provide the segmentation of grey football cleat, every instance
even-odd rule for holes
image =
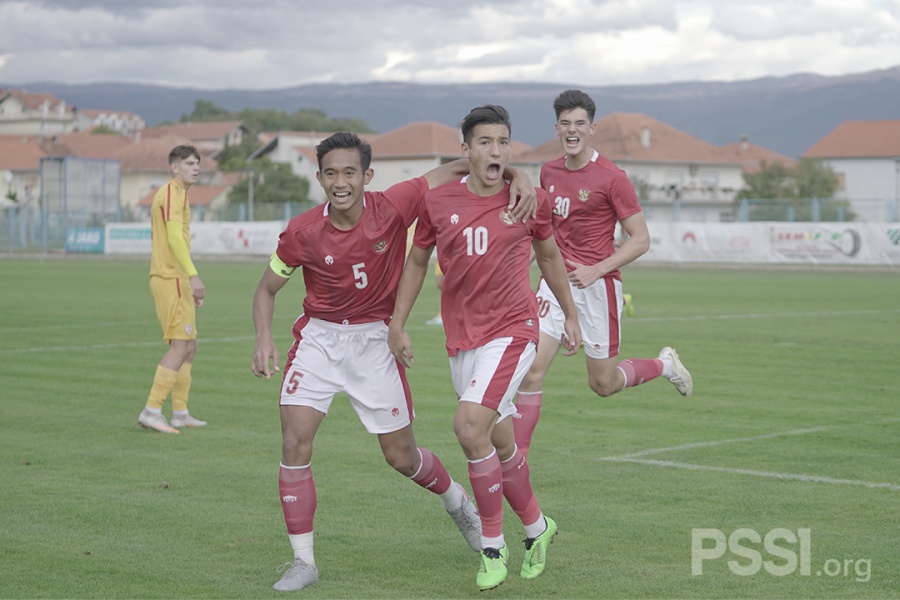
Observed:
[[[299,559],[295,559],[292,563],[285,563],[277,570],[280,572],[287,568],[280,580],[273,585],[273,589],[279,591],[296,591],[304,588],[319,581],[318,568],[314,565],[310,565]]]
[[[464,501],[460,507],[454,510],[448,512],[472,550],[477,552],[481,552],[481,522],[479,513],[462,486],[458,482],[454,482],[464,494]]]

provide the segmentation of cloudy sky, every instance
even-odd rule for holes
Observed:
[[[900,0],[262,0],[0,0],[0,86],[40,81],[83,82],[138,82],[207,89],[272,89],[317,82],[353,83],[377,80],[431,83],[504,82],[547,82],[592,85],[634,84],[694,80],[736,80],[807,72],[830,76],[900,66]]]

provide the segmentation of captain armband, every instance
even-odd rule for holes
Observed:
[[[271,256],[269,265],[272,271],[278,275],[286,279],[291,277],[297,267],[291,267],[285,264],[277,255],[277,253],[273,253]]]

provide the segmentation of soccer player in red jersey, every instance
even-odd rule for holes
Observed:
[[[410,338],[403,329],[428,270],[428,261],[435,246],[445,278],[441,290],[441,304],[453,385],[459,398],[453,427],[468,461],[469,478],[481,518],[482,563],[475,584],[483,591],[500,585],[506,578],[508,552],[502,529],[504,497],[526,528],[525,557],[520,571],[523,578],[536,578],[546,567],[546,550],[558,528],[553,520],[544,516],[533,493],[528,465],[523,455],[516,449],[511,416],[516,412],[512,400],[535,355],[538,336],[537,302],[530,286],[529,266],[532,247],[544,278],[559,297],[566,316],[561,342],[575,353],[581,342],[576,310],[567,284],[564,264],[552,235],[551,209],[544,191],[538,190],[537,218],[518,220],[509,213],[510,188],[502,176],[510,157],[510,125],[508,112],[500,106],[488,105],[473,109],[462,122],[463,154],[470,159],[470,174],[464,179],[428,191],[401,281],[389,333],[389,343],[394,356],[407,367],[413,363]]]
[[[290,220],[259,283],[252,302],[256,339],[251,372],[266,379],[279,370],[279,354],[270,332],[276,296],[298,267],[302,270],[306,291],[302,313],[293,326],[295,341],[289,351],[282,378],[280,402],[283,441],[278,490],[295,559],[273,589],[281,591],[299,590],[320,580],[313,552],[313,518],[318,505],[311,467],[313,439],[337,392],[345,392],[367,431],[377,435],[387,464],[438,496],[473,550],[480,551],[480,519],[462,486],[453,481],[439,459],[428,450],[417,446],[412,427],[414,408],[404,368],[394,359],[387,345],[387,321],[392,312],[406,249],[407,229],[415,219],[428,189],[468,173],[468,160],[462,159],[435,168],[424,176],[397,184],[384,192],[369,192],[364,189],[374,173],[370,166],[372,148],[353,133],[338,132],[316,146],[319,169],[316,175],[329,201]],[[535,193],[525,174],[516,189],[524,199],[513,209],[526,215],[534,209]]]
[[[576,304],[584,341],[589,386],[599,396],[608,397],[628,387],[640,385],[660,376],[667,378],[685,397],[692,392],[692,378],[672,347],[663,347],[657,358],[619,360],[623,298],[620,268],[634,261],[649,249],[650,239],[647,225],[633,186],[625,172],[590,146],[589,139],[594,131],[595,104],[587,94],[578,90],[566,90],[555,99],[556,129],[565,156],[542,165],[540,186],[546,190],[553,206],[553,230],[559,249],[566,261],[571,292]],[[537,356],[519,389],[516,401],[518,414],[515,420],[516,442],[527,455],[541,408],[543,380],[559,348],[559,335],[562,330],[563,314],[554,291],[542,281],[537,292],[540,309],[540,339]],[[616,249],[615,230],[618,222],[628,238]]]

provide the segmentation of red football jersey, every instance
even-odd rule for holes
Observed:
[[[437,245],[439,265],[445,276],[441,292],[441,309],[447,340],[447,352],[453,357],[458,351],[477,348],[496,338],[512,336],[538,341],[539,333],[536,301],[529,277],[530,251],[533,239],[546,240],[552,236],[551,209],[545,191],[538,190],[538,218],[512,223],[508,215],[509,189],[508,183],[500,193],[485,198],[469,191],[464,180],[428,191],[413,241],[420,249]]]
[[[565,167],[565,156],[546,163],[542,167],[540,180],[541,186],[547,192],[553,207],[553,228],[556,241],[564,258],[586,265],[595,264],[609,257],[615,250],[614,244],[615,230],[617,222],[638,213],[642,210],[631,182],[625,172],[609,160],[595,152],[591,160],[583,169],[571,171]],[[608,274],[620,280],[620,270]],[[575,268],[566,263],[568,272]]]
[[[306,291],[302,309],[307,316],[338,323],[355,324],[388,319],[393,312],[397,289],[406,256],[407,230],[419,213],[428,184],[424,176],[394,185],[384,192],[364,192],[364,207],[360,220],[352,230],[344,231],[334,227],[328,216],[329,204],[311,209],[293,218],[280,236],[276,253],[287,266],[302,268]]]

